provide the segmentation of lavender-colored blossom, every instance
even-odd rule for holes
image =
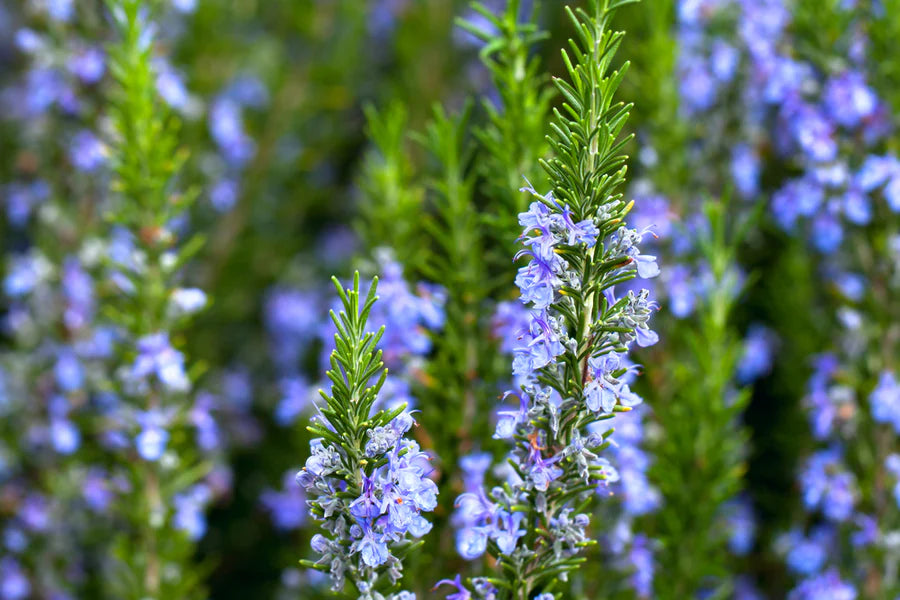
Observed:
[[[107,151],[103,143],[92,133],[86,130],[81,130],[72,138],[69,148],[69,158],[71,162],[76,169],[86,172],[93,172],[106,163],[107,157]]]
[[[849,583],[842,580],[839,573],[836,569],[830,569],[824,573],[805,580],[788,594],[788,600],[855,600],[857,596],[856,589]]]
[[[153,62],[153,66],[156,77],[155,85],[158,94],[171,108],[188,117],[194,117],[200,108],[198,100],[190,94],[186,84],[184,75],[169,62],[162,57],[156,57]]]
[[[82,493],[86,503],[91,510],[98,513],[102,513],[107,510],[114,498],[113,490],[106,474],[100,469],[95,467],[89,470],[85,476],[82,487]]]
[[[67,327],[73,330],[77,330],[87,326],[93,317],[95,309],[95,300],[92,280],[79,261],[73,257],[69,257],[64,261],[61,279],[62,290],[66,303],[64,317],[64,321]]]
[[[215,209],[221,212],[226,212],[232,209],[235,205],[240,195],[240,184],[235,178],[224,178],[217,181],[210,187],[209,194],[209,198],[211,203]]]
[[[170,435],[167,428],[171,422],[173,416],[171,411],[151,410],[137,413],[136,420],[141,429],[135,439],[135,444],[139,454],[144,460],[155,461],[160,459],[165,451]]]
[[[842,522],[850,518],[856,501],[856,481],[852,473],[842,464],[840,453],[836,448],[817,452],[807,460],[800,477],[803,494],[803,502],[807,509],[812,510],[817,508],[821,509],[825,517],[833,521]]]
[[[775,336],[769,329],[757,325],[751,327],[745,338],[736,374],[738,380],[742,383],[749,383],[769,373],[772,367],[775,342]]]
[[[26,600],[31,594],[32,589],[31,584],[24,570],[18,561],[12,557],[8,556],[0,559],[0,596],[5,600]]]
[[[54,373],[57,384],[59,388],[62,392],[69,393],[77,391],[83,387],[85,379],[84,370],[80,362],[73,352],[67,349],[63,349],[58,355],[54,368]]]
[[[8,185],[2,193],[2,197],[6,205],[9,222],[16,227],[22,227],[27,223],[35,208],[48,198],[50,194],[50,188],[44,180],[37,180],[29,184],[15,183]]]
[[[729,503],[723,507],[729,534],[729,548],[734,555],[743,556],[749,553],[755,541],[756,527],[756,520],[750,503],[744,498],[739,498]]]
[[[731,164],[731,174],[739,194],[745,198],[752,198],[758,193],[761,167],[759,156],[753,147],[745,143],[739,143],[732,149]]]
[[[797,179],[789,182],[773,196],[772,207],[777,222],[785,229],[792,229],[799,216],[809,217],[815,214],[824,201],[824,193],[819,184],[809,179]]]
[[[208,123],[212,136],[227,161],[231,166],[239,168],[244,166],[256,153],[256,145],[252,138],[244,132],[244,127],[241,107],[239,103],[223,95],[215,100],[209,110]]]
[[[869,396],[869,403],[873,419],[877,422],[890,424],[896,432],[900,434],[900,385],[891,371],[883,371],[879,376],[878,383]]]
[[[457,574],[454,580],[445,579],[440,581],[436,584],[434,589],[446,585],[454,586],[456,588],[456,592],[445,597],[448,600],[472,600],[472,595],[464,585],[461,580],[461,576]]]
[[[653,231],[660,239],[668,239],[674,230],[677,216],[664,196],[653,194],[639,195],[635,202],[635,207],[630,216],[632,225],[639,231]]]
[[[88,85],[96,83],[103,77],[106,69],[106,58],[105,54],[101,48],[94,46],[90,46],[81,49],[73,53],[68,62],[68,68],[70,72],[80,79],[83,83]]]
[[[651,598],[653,594],[653,581],[655,573],[655,561],[653,555],[652,540],[641,534],[634,536],[627,554],[629,562],[633,569],[629,579],[629,584],[639,598]]]
[[[824,101],[830,117],[847,128],[854,128],[864,119],[873,114],[876,108],[878,100],[873,90],[866,85],[863,74],[855,71],[847,71],[837,76],[833,77],[827,82],[824,92]]]
[[[297,529],[302,526],[306,519],[306,511],[305,492],[294,482],[294,472],[289,472],[284,475],[282,491],[266,489],[261,496],[260,501],[268,512],[276,528],[283,531],[289,531]]]
[[[844,238],[843,228],[838,220],[833,215],[825,214],[820,214],[813,220],[811,236],[813,245],[822,252],[828,254],[832,253],[837,250]]]
[[[681,56],[679,62],[679,92],[685,112],[689,115],[695,115],[709,109],[717,99],[718,85],[715,76],[711,72],[703,57],[687,53]]]
[[[14,298],[23,296],[29,293],[47,277],[50,267],[46,260],[40,256],[25,254],[21,255],[13,255],[4,280],[4,292],[9,296]]]
[[[177,315],[187,315],[195,313],[199,311],[205,307],[207,303],[207,295],[201,290],[197,288],[177,288],[172,291],[170,302]]]
[[[201,483],[192,487],[184,493],[175,495],[173,499],[174,511],[173,521],[175,528],[186,533],[191,540],[197,540],[203,536],[207,527],[205,515],[205,509],[211,498],[211,492],[205,484]]]
[[[310,404],[310,390],[308,382],[303,378],[299,376],[283,379],[280,384],[282,395],[275,412],[275,419],[278,424],[282,426],[287,426],[293,424],[299,416]]]
[[[138,354],[128,374],[130,380],[139,382],[144,381],[153,374],[170,392],[186,392],[190,386],[190,382],[184,369],[184,358],[182,353],[171,347],[167,333],[160,332],[145,336],[138,340],[137,345]]]
[[[223,444],[220,429],[212,412],[217,403],[217,398],[208,392],[201,392],[196,395],[195,401],[188,414],[188,420],[195,429],[196,433],[196,440],[198,447],[205,451],[210,452],[219,448]]]
[[[802,575],[810,575],[819,571],[824,565],[831,547],[834,542],[834,531],[827,527],[816,527],[807,538],[800,531],[795,529],[777,539],[777,546],[786,554],[787,566],[793,572]]]
[[[50,436],[54,449],[61,454],[68,455],[72,454],[79,448],[81,441],[81,436],[77,427],[70,420],[64,419],[54,419],[50,425]]]
[[[740,59],[740,55],[738,49],[721,39],[715,39],[712,46],[710,59],[712,72],[719,81],[726,83],[732,80],[735,74]]]

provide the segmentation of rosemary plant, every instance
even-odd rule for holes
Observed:
[[[204,508],[212,496],[211,488],[201,481],[208,468],[193,440],[191,381],[185,366],[185,356],[173,346],[190,315],[206,305],[203,291],[178,286],[179,270],[201,243],[199,236],[180,244],[175,225],[196,195],[178,191],[178,172],[187,155],[178,148],[176,123],[158,95],[153,64],[154,32],[147,6],[139,0],[112,0],[109,6],[121,40],[109,49],[111,72],[117,85],[111,101],[111,122],[114,135],[111,145],[112,184],[109,211],[109,293],[107,317],[117,329],[120,354],[113,382],[115,392],[105,413],[110,423],[110,439],[117,470],[123,478],[114,513],[120,531],[114,541],[114,565],[107,581],[109,596],[132,600],[203,597],[203,570],[193,564],[195,543],[205,530]]]
[[[696,235],[701,268],[706,272],[708,292],[699,300],[695,317],[671,325],[672,334],[684,345],[677,348],[659,387],[665,394],[652,404],[657,421],[663,424],[678,423],[682,426],[667,425],[651,447],[655,462],[649,473],[663,500],[658,513],[638,523],[638,529],[660,542],[656,558],[658,564],[654,598],[682,598],[710,592],[715,597],[733,597],[734,574],[741,572],[733,553],[744,554],[753,546],[752,521],[746,519],[744,504],[737,504],[746,468],[748,433],[740,421],[749,399],[750,388],[739,388],[737,382],[743,342],[733,322],[734,309],[742,290],[744,277],[736,266],[735,253],[751,222],[747,220],[735,231],[730,231],[723,203],[708,203],[705,207],[706,226]]]
[[[550,141],[555,156],[542,164],[550,177],[551,191],[544,195],[527,186],[534,200],[529,210],[519,215],[524,247],[517,256],[530,259],[515,278],[523,301],[531,310],[528,328],[520,333],[520,346],[514,351],[513,374],[525,381],[519,394],[506,394],[519,400],[517,408],[501,412],[494,437],[511,441],[508,479],[503,485],[458,497],[461,520],[467,523],[462,544],[469,559],[488,551],[498,562],[498,576],[469,580],[476,597],[520,600],[561,598],[568,575],[585,560],[578,553],[594,542],[587,537],[588,509],[598,484],[616,477],[615,470],[597,454],[607,446],[610,433],[595,433],[591,426],[617,412],[626,412],[641,401],[621,378],[630,371],[626,356],[633,342],[649,347],[659,339],[647,324],[655,305],[644,290],[617,297],[614,287],[638,276],[652,277],[659,273],[654,257],[641,254],[638,245],[645,233],[626,227],[624,220],[632,206],[617,189],[625,182],[622,130],[631,107],[612,100],[628,66],[613,72],[611,62],[624,33],[609,31],[609,19],[623,1],[593,0],[586,9],[566,10],[578,34],[563,55],[570,81],[553,80],[566,102],[555,114]],[[457,586],[460,598],[472,593],[459,577],[439,583]]]
[[[366,331],[367,320],[376,300],[377,277],[373,282],[366,297],[361,300],[358,271],[350,288],[345,290],[337,279],[333,280],[344,307],[339,314],[330,313],[337,330],[327,376],[332,382],[331,394],[320,391],[324,403],[307,429],[317,437],[310,442],[311,454],[297,477],[298,483],[305,489],[312,517],[322,523],[323,533],[315,534],[311,543],[313,550],[321,556],[315,561],[301,561],[305,566],[330,573],[333,591],[343,591],[348,580],[355,588],[354,593],[362,600],[412,600],[416,595],[400,589],[404,556],[421,543],[411,541],[426,534],[432,527],[421,513],[433,511],[437,504],[437,486],[428,476],[431,472],[430,459],[406,434],[415,423],[403,404],[392,410],[375,410],[379,392],[387,375],[378,344],[384,333],[384,326],[374,333]]]

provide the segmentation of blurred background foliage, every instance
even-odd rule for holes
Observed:
[[[243,443],[232,445],[228,459],[234,475],[230,495],[213,505],[196,560],[211,560],[210,598],[276,598],[308,544],[310,532],[281,533],[260,506],[260,495],[302,464],[309,450],[303,419],[285,428],[272,416],[279,399],[279,369],[272,361],[267,306],[275,289],[326,289],[330,274],[347,277],[353,264],[377,271],[375,247],[391,246],[409,281],[436,280],[448,290],[447,328],[434,336],[434,357],[414,384],[423,423],[437,447],[452,449],[438,459],[447,481],[435,519],[437,530],[448,521],[458,483],[450,471],[460,454],[489,446],[493,424],[488,414],[509,367],[490,335],[486,300],[515,299],[511,261],[518,228],[514,216],[529,198],[515,192],[527,175],[540,190],[544,180],[536,160],[546,153],[546,114],[560,104],[544,74],[564,71],[559,52],[570,32],[559,2],[549,0],[534,8],[536,31],[503,31],[520,42],[479,61],[482,42],[458,20],[482,21],[465,0],[200,0],[189,16],[159,23],[161,50],[184,77],[191,94],[208,103],[242,75],[258,78],[265,100],[243,112],[245,128],[257,147],[240,174],[239,192],[228,210],[217,210],[209,194],[221,168],[214,158],[211,117],[184,115],[180,142],[193,151],[183,179],[203,189],[190,217],[192,227],[206,234],[207,243],[192,261],[185,279],[206,291],[213,302],[184,336],[184,352],[207,369],[209,386],[230,385],[222,373],[248,373],[254,400]],[[749,440],[748,453],[740,458],[741,484],[759,516],[758,540],[744,567],[772,597],[783,597],[790,581],[770,547],[800,507],[794,479],[800,459],[813,445],[800,404],[811,368],[808,358],[826,345],[834,328],[815,269],[817,258],[804,242],[785,233],[756,212],[754,225],[733,250],[748,278],[717,335],[740,339],[755,322],[779,332],[778,358],[766,374],[745,390],[734,411],[747,406],[741,426],[730,432]],[[737,201],[725,168],[729,136],[740,124],[740,113],[685,119],[679,108],[677,4],[674,0],[646,0],[619,10],[614,25],[628,32],[616,59],[632,63],[619,95],[634,106],[627,130],[636,134],[628,148],[631,181],[648,180],[677,207],[697,207],[696,201],[720,198],[727,208]],[[671,369],[649,369],[640,390],[651,406],[666,406],[674,390],[700,380],[723,395],[730,380],[713,381],[708,362],[684,360],[685,344],[708,345],[722,340],[689,340],[696,323],[663,321],[661,346],[639,359],[649,365],[672,365]],[[798,0],[794,18],[798,55],[813,62],[828,61],[847,26],[842,11],[818,0]],[[51,172],[63,162],[58,148],[33,148],[15,120],[0,118],[0,182]],[[869,82],[899,111],[895,44],[900,27],[900,2],[884,0],[886,18],[869,31],[873,55],[885,57]],[[28,68],[10,33],[24,23],[55,30],[30,4],[7,0],[0,16],[0,82],[12,82]],[[421,588],[456,571],[450,535],[432,540],[409,567]],[[77,0],[80,33],[91,39],[108,39],[101,1]],[[783,180],[793,167],[774,160],[769,147],[761,178],[765,188]],[[697,422],[688,413],[670,413],[666,426],[690,441]],[[525,87],[503,80],[506,60],[534,66]],[[1,222],[0,237],[7,253],[35,243]],[[591,560],[579,577],[584,582],[604,580],[602,560]],[[303,369],[312,381],[322,373],[317,351],[305,353]],[[70,188],[61,174],[52,188],[76,201],[91,188]],[[519,109],[512,119],[497,118],[498,105]],[[500,15],[507,3],[490,1],[485,4]],[[464,404],[463,421],[449,408]],[[530,14],[532,3],[523,0],[520,14]],[[656,154],[652,161],[641,155],[648,147]],[[310,587],[298,597],[317,598]],[[722,428],[735,424],[729,412]]]

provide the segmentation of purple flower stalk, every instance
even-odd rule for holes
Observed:
[[[588,536],[589,515],[581,512],[596,487],[619,479],[617,471],[599,453],[609,445],[609,432],[597,433],[592,425],[630,410],[642,400],[632,392],[624,377],[633,370],[625,360],[632,345],[651,346],[659,339],[648,323],[656,307],[646,289],[617,294],[615,287],[636,277],[649,278],[659,274],[655,256],[642,253],[639,245],[649,230],[629,229],[624,220],[633,207],[615,191],[624,181],[624,168],[615,171],[601,165],[622,163],[616,142],[624,118],[608,129],[600,116],[612,113],[615,74],[607,77],[604,54],[623,34],[605,32],[611,10],[604,0],[594,0],[588,10],[571,15],[586,38],[578,61],[569,65],[571,83],[555,80],[563,95],[571,101],[570,116],[560,115],[554,143],[558,156],[545,164],[553,189],[542,195],[529,185],[522,190],[535,198],[529,209],[519,215],[522,248],[515,257],[525,261],[516,278],[522,304],[528,309],[521,327],[509,341],[513,352],[513,373],[522,384],[520,392],[507,392],[504,398],[516,398],[516,405],[499,411],[495,436],[512,444],[506,462],[512,467],[506,482],[487,491],[484,487],[467,491],[457,499],[458,550],[470,560],[488,551],[501,565],[502,586],[486,585],[483,579],[441,581],[457,590],[450,598],[514,600],[558,598],[557,587],[578,564],[579,551],[594,542]],[[514,312],[504,308],[502,328],[519,321]],[[601,151],[585,142],[602,131]]]
[[[403,566],[400,559],[414,543],[431,529],[431,524],[423,515],[437,507],[437,485],[428,477],[432,471],[429,458],[407,434],[416,423],[403,405],[391,410],[372,410],[386,375],[377,345],[383,337],[384,326],[376,333],[366,332],[366,321],[376,300],[377,278],[372,284],[364,301],[360,303],[359,276],[357,272],[352,289],[345,290],[333,279],[344,306],[340,313],[330,312],[337,329],[329,376],[333,384],[330,395],[320,391],[325,402],[308,428],[317,438],[311,442],[311,454],[296,480],[305,493],[312,518],[320,522],[322,531],[312,538],[312,548],[320,557],[315,561],[301,561],[307,566],[330,574],[333,589],[340,592],[348,579],[357,588],[360,598],[403,600],[414,596],[399,589]]]

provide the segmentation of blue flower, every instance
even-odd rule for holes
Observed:
[[[604,378],[591,380],[584,388],[586,407],[593,412],[610,413],[612,412],[618,400],[616,388],[608,381]]]
[[[675,265],[666,271],[668,276],[665,281],[666,289],[669,299],[669,309],[673,315],[679,318],[684,318],[690,315],[693,311],[697,297],[696,286],[691,273],[690,268],[684,265]]]
[[[205,307],[207,303],[207,295],[201,289],[195,288],[176,288],[171,295],[171,302],[177,314],[183,315],[196,313]]]
[[[24,296],[32,291],[44,278],[47,274],[48,266],[45,260],[41,257],[36,257],[29,255],[13,255],[4,283],[4,290],[7,295],[14,298]]]
[[[778,540],[778,545],[787,551],[787,564],[789,569],[797,574],[808,575],[818,572],[825,563],[830,548],[834,540],[834,532],[830,528],[818,527],[813,530],[808,538],[803,536],[799,530],[792,530]]]
[[[866,225],[871,221],[872,215],[871,205],[868,196],[857,189],[851,188],[845,192],[843,199],[843,212],[849,221],[857,225]]]
[[[599,233],[598,229],[591,219],[586,219],[575,223],[572,217],[573,214],[567,206],[563,206],[561,216],[563,226],[563,230],[566,235],[566,244],[573,245],[580,243],[584,243],[590,248],[595,244]]]
[[[361,520],[374,518],[382,514],[381,502],[375,495],[375,486],[373,478],[366,476],[363,472],[362,477],[362,494],[350,504],[349,510],[352,515]]]
[[[159,57],[153,61],[156,74],[156,89],[162,99],[172,108],[180,112],[189,114],[195,110],[196,100],[192,98],[186,86],[183,75],[169,64],[169,62]]]
[[[528,376],[549,364],[566,351],[560,340],[558,322],[545,312],[539,312],[533,311],[531,315],[531,320],[528,331],[521,336],[521,341],[525,342],[525,345],[516,347],[514,352],[513,375]]]
[[[254,141],[244,130],[240,104],[225,96],[220,96],[213,102],[209,111],[208,120],[209,128],[212,136],[227,161],[231,166],[239,168],[244,166],[256,154],[256,145]]]
[[[732,553],[738,556],[745,556],[752,548],[755,540],[756,526],[756,520],[751,506],[748,500],[743,497],[730,502],[723,507],[729,535],[729,547]]]
[[[872,89],[866,85],[863,74],[855,71],[846,71],[832,78],[826,83],[824,94],[824,102],[831,118],[845,127],[852,128],[858,126],[860,122],[873,114],[877,108],[878,100]]]
[[[865,192],[870,192],[883,185],[888,181],[900,173],[900,164],[894,156],[888,156],[868,155],[865,159],[854,177],[855,185]]]
[[[31,592],[31,585],[24,571],[19,563],[12,557],[8,556],[0,559],[0,596],[5,600],[24,600],[30,596]]]
[[[448,585],[455,586],[458,592],[446,596],[446,600],[471,600],[472,596],[462,583],[460,575],[458,573],[454,580],[445,579],[438,582],[433,589],[436,589],[441,586]]]
[[[73,352],[67,349],[60,352],[54,367],[54,372],[57,384],[62,392],[70,393],[81,389],[84,384],[84,370],[80,362]]]
[[[136,447],[140,456],[144,459],[150,461],[159,460],[165,451],[170,435],[166,428],[170,423],[173,416],[172,411],[151,410],[137,413],[136,420],[142,429],[135,439]]]
[[[640,598],[648,598],[652,596],[652,587],[655,570],[655,562],[653,556],[651,540],[642,534],[635,535],[628,553],[628,560],[634,569],[629,579],[630,584]]]
[[[879,376],[878,383],[869,396],[869,401],[873,419],[877,422],[890,424],[896,432],[900,434],[900,387],[893,373],[889,371],[883,371]]]
[[[843,240],[843,229],[839,221],[831,215],[825,214],[820,214],[814,220],[812,226],[812,240],[815,247],[822,252],[828,254],[832,253],[839,247]]]
[[[802,102],[793,101],[785,104],[782,108],[782,117],[789,126],[789,130],[802,151],[812,160],[818,162],[826,162],[834,160],[837,156],[837,144],[834,138],[834,126],[818,108]]]
[[[731,173],[738,191],[741,196],[745,198],[751,198],[757,194],[759,190],[759,182],[761,166],[759,157],[754,148],[745,143],[740,143],[735,145],[732,150],[731,165]]]
[[[283,379],[280,383],[280,387],[282,392],[282,397],[277,406],[275,412],[275,419],[278,424],[284,427],[293,424],[299,416],[311,403],[309,383],[301,376],[296,376]]]
[[[774,347],[775,343],[774,334],[767,328],[757,325],[752,325],[744,341],[740,359],[737,368],[737,379],[742,383],[749,383],[768,373],[772,367]]]
[[[712,72],[718,80],[724,83],[731,81],[735,74],[740,58],[739,52],[735,47],[721,39],[716,39],[713,43],[710,59]]]
[[[211,492],[205,484],[197,484],[186,492],[174,496],[173,503],[175,510],[173,521],[175,528],[185,532],[191,540],[197,540],[204,535],[207,525],[205,515],[206,506],[211,499]]]
[[[488,452],[475,452],[462,456],[459,461],[459,466],[463,473],[464,485],[465,489],[471,491],[480,488],[484,481],[485,474],[492,464],[493,458],[492,454]]]
[[[48,15],[54,20],[66,22],[70,20],[74,13],[74,0],[47,0],[45,5]]]
[[[900,455],[892,452],[885,460],[885,468],[892,474],[896,481],[894,485],[893,492],[895,501],[900,508]]]
[[[544,459],[541,453],[541,449],[536,441],[533,441],[529,449],[529,458],[528,473],[531,481],[535,488],[540,491],[547,491],[551,482],[558,478],[563,474],[563,470],[554,464],[560,459],[559,455]]]
[[[467,560],[473,560],[483,555],[486,550],[489,537],[489,530],[484,527],[469,526],[459,528],[456,535],[456,545],[457,551],[461,557]]]
[[[509,439],[514,435],[516,426],[520,423],[523,422],[527,415],[528,404],[527,400],[524,396],[520,397],[515,396],[511,391],[507,391],[502,398],[505,398],[511,395],[518,398],[520,403],[519,409],[515,411],[503,410],[497,412],[498,419],[495,431],[493,435],[493,439]]]
[[[525,517],[524,513],[518,512],[508,512],[504,511],[499,514],[493,530],[491,536],[497,544],[501,553],[509,555],[515,550],[518,539],[522,537],[526,534],[525,530],[520,528],[521,524]]]
[[[107,152],[106,148],[98,138],[92,133],[86,130],[81,130],[72,139],[69,149],[69,158],[76,169],[86,172],[91,172],[95,171],[100,167],[105,164],[107,157]]]
[[[389,559],[390,553],[385,540],[385,536],[376,534],[368,523],[363,523],[361,530],[361,536],[353,543],[354,551],[360,553],[363,563],[370,567],[377,567],[383,564]],[[354,526],[356,529],[360,526]]]
[[[61,454],[69,455],[75,452],[80,446],[81,438],[79,430],[70,420],[64,419],[55,419],[51,421],[50,430],[51,439],[55,450]]]
[[[290,471],[284,474],[282,491],[268,489],[264,491],[260,498],[261,503],[268,511],[275,526],[282,531],[289,531],[297,529],[302,526],[306,519],[306,509],[305,494],[302,488],[294,483],[294,474]]]
[[[136,381],[142,381],[154,374],[165,387],[174,392],[186,392],[190,386],[190,382],[184,369],[183,354],[173,349],[169,342],[168,334],[160,332],[142,337],[138,340],[137,345],[138,354],[130,371],[130,377]]]
[[[803,178],[790,181],[773,196],[772,209],[777,222],[786,230],[790,230],[794,225],[798,216],[810,217],[814,215],[824,201],[824,192],[818,183],[808,178]]]
[[[104,52],[99,47],[91,46],[82,49],[73,53],[69,59],[67,64],[69,71],[81,80],[84,84],[93,84],[98,82],[103,76],[106,66],[106,58]]]
[[[683,107],[688,115],[697,114],[710,108],[717,99],[718,83],[713,75],[709,70],[702,57],[689,53],[683,53],[679,60],[679,91]]]
[[[562,260],[555,254],[545,259],[528,250],[523,250],[516,257],[531,256],[532,260],[525,266],[521,267],[518,271],[515,282],[519,289],[521,301],[527,304],[531,304],[534,309],[541,310],[547,308],[553,302],[555,292],[563,283],[555,273],[563,268],[561,266]]]
[[[841,579],[839,573],[836,569],[830,569],[821,575],[804,580],[801,584],[789,593],[788,600],[855,600],[857,596],[856,588]]]
[[[820,508],[827,519],[840,522],[845,521],[851,517],[856,498],[854,477],[841,462],[840,453],[836,448],[817,452],[806,462],[800,478],[805,506],[809,509]]]

